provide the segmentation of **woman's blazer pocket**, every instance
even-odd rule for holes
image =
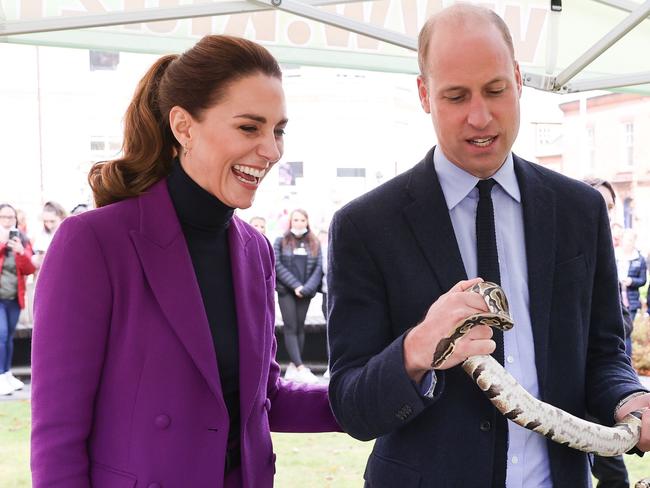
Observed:
[[[111,467],[100,463],[92,463],[90,470],[91,486],[94,488],[134,488],[136,485],[137,479],[134,475]]]

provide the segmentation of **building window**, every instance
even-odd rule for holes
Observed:
[[[96,135],[90,137],[90,161],[99,161],[117,158],[121,150],[121,138],[117,136],[102,136]]]
[[[538,146],[545,146],[551,143],[551,127],[547,125],[541,124],[537,124],[537,140]]]
[[[296,178],[303,178],[303,161],[295,161],[293,162],[284,162],[279,164],[279,184],[282,186],[295,186],[296,182]]]
[[[625,163],[629,166],[633,166],[634,162],[634,124],[630,122],[624,124],[624,159]]]
[[[119,52],[111,52],[89,50],[90,71],[105,70],[116,70],[119,63]]]
[[[360,177],[365,178],[366,174],[366,168],[337,168],[337,177]]]

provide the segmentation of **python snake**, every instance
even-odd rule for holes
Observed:
[[[504,416],[523,427],[538,433],[557,443],[588,453],[608,457],[620,455],[630,450],[638,443],[641,431],[641,412],[632,412],[611,428],[583,420],[547,403],[538,400],[529,393],[490,355],[478,355],[467,358],[462,364],[462,368],[474,381],[492,403]],[[480,282],[467,291],[479,293],[487,304],[489,312],[473,315],[459,322],[449,335],[438,343],[433,357],[432,368],[438,368],[453,352],[457,341],[477,325],[486,325],[497,328],[505,332],[513,327],[514,323],[510,315],[507,299],[501,287],[491,282]],[[635,488],[650,488],[650,477],[636,483]]]

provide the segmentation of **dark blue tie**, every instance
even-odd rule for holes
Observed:
[[[479,191],[479,197],[476,216],[477,260],[477,275],[487,281],[500,284],[500,276],[494,217],[494,210],[491,195],[492,189],[496,183],[493,179],[479,180],[476,186]],[[505,488],[506,475],[508,434],[507,419],[495,410],[495,438],[492,488]],[[496,349],[492,356],[503,365],[504,362],[503,332],[493,329]]]

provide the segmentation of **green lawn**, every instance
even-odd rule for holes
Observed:
[[[331,434],[273,434],[277,463],[276,486],[280,488],[302,488],[306,486],[317,488],[345,488],[362,486],[362,475],[366,459],[372,447],[372,442],[365,443],[357,441],[343,434]],[[0,477],[2,488],[26,488],[31,486],[29,476],[29,402],[0,402]],[[626,456],[625,460],[631,479],[635,481],[645,476],[650,476],[650,454],[645,460],[636,456]]]
[[[358,442],[345,434],[328,433],[324,434],[273,434],[276,455],[276,486],[282,488],[303,488],[307,486],[317,488],[339,488],[358,487],[362,485],[362,475],[366,459],[372,447],[372,442]],[[30,404],[25,401],[0,402],[0,488],[27,488],[31,486],[29,472],[29,458]]]

